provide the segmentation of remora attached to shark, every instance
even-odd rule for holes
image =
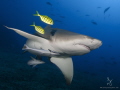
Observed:
[[[29,47],[29,49],[25,49],[25,47],[24,45],[24,50],[27,50],[29,52],[36,55],[40,56],[44,56],[51,57],[50,60],[53,63],[60,69],[64,76],[66,80],[67,84],[70,84],[73,78],[73,64],[71,56],[79,55],[83,55],[90,52],[92,50],[99,48],[102,44],[103,43],[99,40],[88,36],[75,33],[65,30],[56,28],[52,28],[49,26],[45,27],[45,34],[43,35],[39,34],[41,33],[30,34],[21,30],[13,28],[12,28],[5,26],[6,28],[14,30],[17,33],[24,37],[28,38],[27,42],[26,43],[27,47]],[[46,54],[44,52],[45,50]],[[40,54],[43,53],[45,54]],[[55,55],[52,55],[53,54]]]

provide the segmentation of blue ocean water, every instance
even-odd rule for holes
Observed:
[[[120,48],[119,49],[120,43],[120,34],[119,36],[120,30],[120,11],[119,13],[120,4],[119,6],[120,0],[2,0],[0,3],[0,90],[101,90],[105,89],[120,90],[120,56],[119,52]],[[54,65],[48,61],[46,57],[43,59],[48,63],[41,65],[36,66],[38,67],[33,68],[27,65],[28,60],[30,60],[30,56],[35,56],[29,53],[22,54],[22,48],[25,43],[27,39],[4,27],[4,25],[22,30],[29,33],[33,33],[36,31],[30,26],[34,21],[38,25],[42,26],[43,28],[47,25],[41,21],[38,17],[32,15],[36,13],[36,9],[41,15],[46,15],[52,18],[54,22],[53,28],[59,28],[86,35],[99,39],[104,43],[100,48],[96,49],[85,55],[81,56],[76,56],[72,57],[74,66],[74,76],[71,85],[66,85],[64,77],[59,69]]]

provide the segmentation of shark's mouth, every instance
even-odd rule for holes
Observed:
[[[91,50],[89,46],[82,44],[78,44],[84,46],[86,49]]]
[[[91,49],[89,46],[79,43],[73,45],[80,45],[84,47],[88,50],[90,51]]]

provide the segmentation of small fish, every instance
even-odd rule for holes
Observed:
[[[98,7],[96,8],[100,8],[102,7]]]
[[[39,16],[41,20],[42,21],[48,24],[53,25],[53,20],[49,17],[45,15],[40,15],[37,10],[35,15],[34,13],[34,16]]]
[[[104,14],[111,8],[109,7],[108,7],[104,10]]]
[[[29,25],[32,26],[34,26],[35,30],[40,33],[43,34],[45,33],[43,28],[40,26],[36,26],[34,22],[33,25]]]
[[[28,61],[27,65],[28,64],[29,65],[33,65],[33,67],[34,67],[39,64],[44,64],[46,62],[39,60],[34,59],[36,58],[31,57],[32,60]]]
[[[92,24],[97,25],[97,23],[93,21],[90,23],[94,23]]]
[[[86,14],[85,16],[91,16],[87,14]]]
[[[46,2],[46,4],[50,5],[51,6],[53,5],[49,2]]]

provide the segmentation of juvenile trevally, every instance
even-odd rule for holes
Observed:
[[[34,24],[29,26],[34,26],[35,30],[40,33],[43,34],[45,33],[44,29],[40,26],[36,26],[35,23],[35,22],[32,23]]]
[[[46,62],[39,60],[34,59],[36,58],[31,57],[32,60],[28,61],[27,65],[28,64],[29,65],[33,65],[33,67],[34,67],[39,64],[44,64]]]
[[[46,4],[51,6],[53,5],[49,2],[46,2]]]
[[[37,13],[33,15],[35,16],[39,16],[41,20],[42,21],[50,25],[53,25],[53,20],[49,17],[45,15],[40,15],[38,11],[35,12]]]

